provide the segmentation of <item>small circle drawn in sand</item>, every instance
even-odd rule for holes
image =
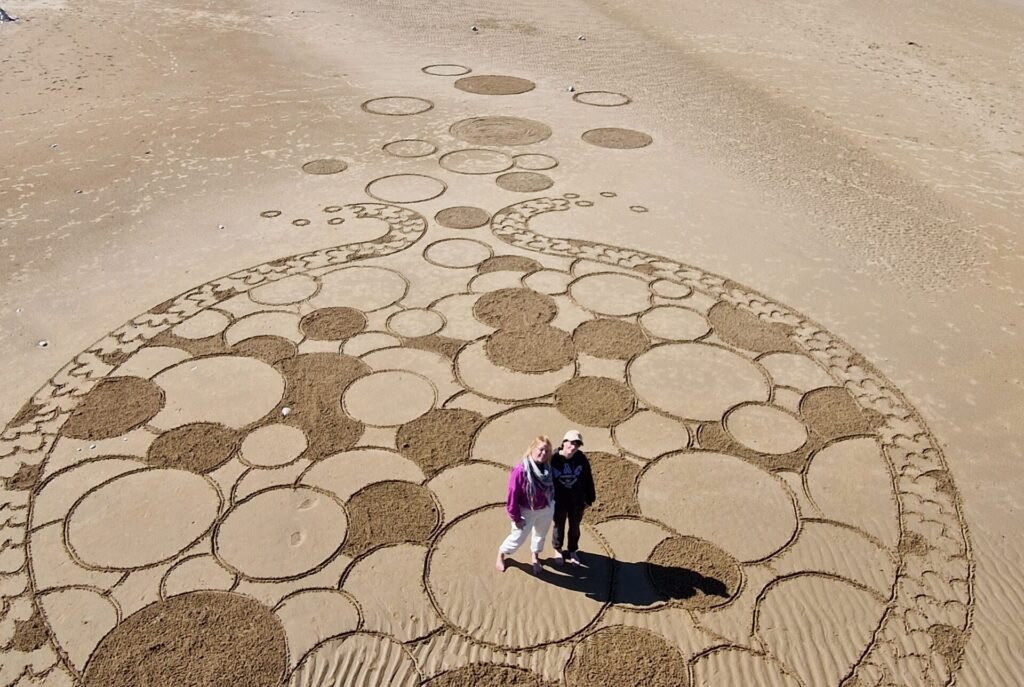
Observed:
[[[573,100],[579,103],[599,107],[616,107],[630,104],[633,100],[624,94],[610,91],[595,90],[593,91],[584,91],[578,92],[573,95]]]
[[[649,211],[647,207],[640,205],[632,205],[629,209],[636,213],[645,213]]]
[[[421,71],[426,74],[436,76],[445,76],[449,77],[462,76],[471,72],[470,68],[462,65],[452,64],[435,64],[423,67]]]
[[[312,222],[308,219],[303,218],[299,218],[292,221],[291,223],[293,226],[302,227],[308,226]]]
[[[517,77],[500,75],[478,75],[459,79],[453,84],[457,89],[470,93],[484,95],[514,95],[532,91],[536,85],[531,81]]]
[[[533,172],[510,172],[498,176],[495,181],[500,188],[510,191],[517,192],[537,192],[545,190],[553,186],[554,182],[551,178],[545,175]]]
[[[435,216],[435,220],[442,226],[454,229],[473,229],[487,224],[492,219],[488,212],[480,208],[469,206],[454,206],[440,210]]]
[[[341,160],[330,158],[312,160],[302,165],[301,169],[308,174],[315,175],[330,175],[339,173],[346,170],[348,166],[347,163]]]
[[[428,141],[419,139],[399,139],[386,144],[381,148],[389,154],[395,157],[404,158],[415,158],[428,156],[436,153],[438,149],[436,145]]]
[[[600,128],[587,131],[582,134],[582,139],[589,144],[610,149],[635,149],[649,146],[653,141],[652,137],[645,133],[629,129],[619,128]]]
[[[429,201],[442,195],[447,189],[447,184],[440,180],[426,175],[418,174],[395,174],[376,179],[367,184],[365,191],[370,197],[380,201],[396,203],[413,203]]]
[[[324,206],[323,211],[327,213],[331,214],[339,212],[344,208],[342,206],[334,205]]]
[[[464,149],[447,153],[439,158],[438,163],[443,169],[460,174],[473,175],[485,175],[494,174],[508,170],[513,166],[513,158],[503,152],[485,149]]]
[[[551,156],[538,153],[524,153],[513,157],[515,166],[525,170],[536,171],[541,171],[551,169],[558,165],[558,160]]]
[[[361,108],[368,113],[387,116],[407,116],[419,114],[430,110],[435,106],[431,101],[416,97],[408,96],[388,96],[369,100],[362,103]]]
[[[533,144],[548,139],[553,132],[547,125],[537,121],[523,118],[503,116],[488,116],[471,118],[458,121],[450,127],[450,133],[461,140],[477,145],[498,145],[513,146]]]
[[[278,210],[267,210],[260,212],[260,216],[264,218],[275,218],[281,215],[283,213]]]
[[[330,225],[339,225],[345,222],[345,219],[341,217],[336,217],[328,219],[327,223]]]

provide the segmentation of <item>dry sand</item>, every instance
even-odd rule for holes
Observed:
[[[28,0],[2,6],[20,21],[0,24],[0,351],[6,361],[0,419],[0,685],[22,685],[568,685],[1012,685],[1024,671],[1020,417],[1024,416],[1024,361],[1018,341],[1023,306],[1020,227],[1024,225],[1024,8],[1008,2],[805,3],[699,2],[437,3],[300,1],[279,8],[233,0],[212,5]],[[582,530],[583,565],[529,575],[525,550],[501,576],[490,565],[508,521],[501,507],[508,470],[534,433],[558,435],[573,425],[586,435],[600,495]]]

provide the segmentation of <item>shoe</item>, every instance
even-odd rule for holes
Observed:
[[[555,550],[553,558],[553,561],[556,566],[562,566],[564,562],[564,558],[562,552],[559,550]]]
[[[567,558],[570,564],[577,565],[577,566],[582,564],[576,552],[570,552]]]
[[[542,566],[539,560],[534,560],[532,564],[532,570],[534,575],[540,575],[542,571]]]

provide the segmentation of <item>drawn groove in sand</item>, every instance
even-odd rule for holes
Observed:
[[[388,202],[404,204],[430,201],[442,195],[447,189],[447,184],[439,179],[421,174],[396,174],[378,178],[368,183],[364,191],[372,198]]]
[[[346,170],[348,166],[346,162],[341,160],[329,158],[313,160],[302,164],[302,170],[307,173],[313,175],[331,175],[339,173]]]
[[[393,481],[374,482],[353,495],[348,502],[349,524],[348,536],[343,551],[346,555],[357,557],[376,547],[400,543],[425,543],[441,523],[441,513],[435,499],[426,487],[407,482]]]
[[[489,292],[480,297],[473,306],[473,315],[480,321],[490,326],[500,329],[527,329],[537,325],[547,324],[557,315],[558,309],[554,299],[547,295],[524,288],[506,288]]]
[[[534,172],[510,172],[501,175],[496,178],[495,182],[502,189],[515,192],[524,192],[529,193],[542,191],[547,189],[554,185],[554,181],[545,175]]]
[[[452,64],[433,64],[421,68],[421,71],[429,75],[454,77],[458,76],[462,76],[471,72],[470,68],[462,65]]]
[[[679,650],[654,633],[640,628],[614,626],[601,629],[585,637],[575,645],[570,659],[565,670],[565,680],[567,687],[590,687],[596,684],[615,685],[619,687],[688,687],[690,681],[686,662]]]
[[[455,206],[440,210],[435,216],[435,220],[442,226],[454,229],[471,229],[483,226],[489,222],[491,217],[490,213],[480,208],[468,206]]]
[[[433,155],[438,149],[436,145],[428,141],[419,139],[399,139],[386,144],[381,148],[389,154],[395,157],[404,158],[415,158]]]
[[[634,323],[623,320],[602,318],[583,322],[573,331],[573,341],[580,352],[600,358],[609,359],[628,360],[646,351],[651,342],[641,327]]]
[[[523,153],[513,157],[514,165],[519,168],[531,171],[544,171],[558,166],[558,160],[549,155],[538,153]]]
[[[582,139],[589,144],[604,148],[617,149],[635,149],[645,147],[654,142],[648,134],[634,130],[618,128],[600,128],[587,131],[582,134]]]
[[[417,464],[428,477],[465,460],[469,456],[473,438],[484,422],[483,416],[476,412],[460,409],[434,409],[399,428],[396,437],[396,446],[400,453]]]
[[[477,269],[478,274],[484,274],[501,271],[507,271],[524,272],[528,273],[542,269],[542,265],[531,258],[523,256],[517,256],[503,255],[489,258],[479,265]]]
[[[366,318],[363,313],[353,308],[343,306],[320,308],[304,316],[299,324],[300,330],[308,339],[322,341],[342,341],[361,332],[366,326]]]
[[[435,106],[431,101],[417,97],[405,96],[388,96],[369,100],[362,103],[361,108],[368,113],[389,116],[407,116],[419,114],[430,110]]]
[[[583,104],[600,107],[615,107],[627,105],[633,101],[624,94],[610,91],[594,90],[592,91],[582,91],[578,92],[573,95],[573,100]]]
[[[457,138],[472,144],[488,146],[516,146],[533,144],[548,139],[553,133],[547,125],[537,121],[523,118],[504,116],[490,116],[465,119],[455,123],[450,128],[450,133]]]
[[[470,93],[484,95],[495,95],[495,96],[520,94],[531,91],[536,87],[532,81],[518,77],[499,75],[476,75],[458,79],[454,84],[457,89]]]
[[[281,623],[269,609],[253,599],[229,592],[200,591],[184,594],[151,604],[127,618],[102,639],[86,665],[83,677],[83,687],[137,687],[144,684],[156,687],[176,687],[182,685],[217,685],[242,684],[252,687],[278,687],[285,675],[288,663],[285,635]]]
[[[157,415],[164,405],[164,392],[157,384],[149,380],[136,377],[122,377],[102,380],[79,402],[61,429],[63,435],[71,438],[91,440],[107,439],[118,436],[144,424]]]
[[[509,169],[514,165],[513,157],[499,151],[477,148],[452,151],[441,156],[438,161],[439,165],[446,170],[460,174],[471,175],[486,175],[499,173]]]
[[[554,399],[556,407],[569,419],[583,425],[593,427],[611,427],[627,419],[634,411],[636,404],[636,398],[628,386],[618,381],[607,377],[575,377],[559,386],[555,393]]]
[[[237,451],[243,438],[240,432],[219,424],[202,422],[185,425],[165,432],[151,444],[146,456],[146,462],[154,467],[183,469],[200,474],[210,472],[229,460]]]

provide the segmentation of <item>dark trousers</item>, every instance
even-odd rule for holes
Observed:
[[[578,551],[580,532],[580,524],[582,520],[585,508],[584,504],[568,503],[556,499],[554,512],[552,545],[555,550],[562,550],[566,525],[568,520],[568,541],[565,550],[570,553]]]

